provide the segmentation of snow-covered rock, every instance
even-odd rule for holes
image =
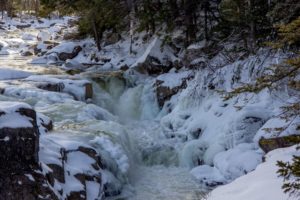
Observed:
[[[75,97],[76,100],[81,100],[83,101],[93,97],[93,90],[92,85],[89,81],[85,80],[68,79],[68,77],[61,76],[51,76],[43,75],[45,76],[38,75],[34,75],[36,76],[30,76],[24,80],[34,82],[37,87],[41,89],[50,91],[67,93]]]
[[[175,55],[174,51],[167,45],[162,46],[163,42],[157,37],[153,39],[153,40],[149,45],[144,53],[131,67],[142,73],[145,73],[151,75],[156,74],[160,74],[168,72],[171,68],[176,67],[178,67],[176,63],[178,59]]]
[[[51,34],[50,33],[45,31],[42,31],[38,33],[37,38],[38,41],[48,41],[52,39],[51,36]]]

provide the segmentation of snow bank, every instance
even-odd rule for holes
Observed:
[[[290,161],[294,155],[300,155],[295,146],[288,148],[282,149],[278,149],[271,152],[266,155],[266,162],[261,164],[252,172],[248,174],[237,179],[231,183],[227,185],[219,187],[212,191],[207,200],[261,200],[265,199],[280,200],[289,199],[293,200],[298,198],[289,197],[289,195],[284,193],[281,187],[283,183],[283,179],[278,177],[278,174],[275,172],[279,169],[276,165],[277,161]]]
[[[32,120],[32,119],[26,116],[21,115],[18,111],[22,108],[27,109],[32,109],[28,104],[16,102],[1,102],[0,100],[0,128],[20,128],[33,127]]]

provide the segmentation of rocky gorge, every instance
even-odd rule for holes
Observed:
[[[111,42],[111,36],[107,36],[107,42],[102,51],[98,51],[90,38],[82,40],[70,40],[67,35],[77,30],[73,23],[74,17],[65,17],[60,19],[42,20],[29,19],[22,22],[15,19],[4,21],[0,31],[0,162],[0,199],[6,200],[21,199],[97,200],[112,199],[147,200],[198,200],[202,199],[215,200],[222,199],[222,194],[232,197],[226,188],[244,178],[247,185],[247,176],[255,176],[255,172],[264,166],[276,161],[278,156],[296,154],[292,146],[296,144],[294,137],[299,141],[298,117],[291,121],[285,121],[278,116],[281,107],[294,101],[291,94],[295,92],[284,88],[272,91],[266,89],[256,94],[245,93],[224,101],[223,94],[240,85],[253,82],[271,65],[278,63],[289,55],[284,52],[262,48],[254,55],[249,55],[242,51],[236,52],[231,44],[221,44],[224,50],[208,58],[209,44],[202,42],[191,45],[183,52],[178,52],[170,46],[164,45],[162,39],[157,36],[149,37],[143,32],[136,35],[133,44],[135,54],[129,54],[130,39],[125,35]],[[288,197],[280,189],[280,180],[275,179],[277,170],[272,168],[269,179],[259,188],[262,190],[272,183],[276,189],[277,200]],[[286,129],[268,135],[267,129],[280,125]],[[280,152],[275,149],[289,147],[286,151]],[[264,197],[271,195],[267,191]]]

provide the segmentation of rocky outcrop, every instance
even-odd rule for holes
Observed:
[[[39,147],[39,129],[38,129],[36,112],[27,104],[10,102],[1,102],[0,105],[0,200],[13,200],[17,199],[36,200],[46,199],[51,200],[58,200],[58,199],[52,190],[48,186],[47,178],[42,175],[38,157]]]
[[[61,190],[57,191],[61,196],[61,199],[66,200],[79,200],[102,199],[105,193],[103,183],[102,176],[102,172],[104,169],[100,155],[92,147],[86,146],[80,146],[75,147],[76,141],[72,147],[56,146],[51,143],[48,143],[49,141],[44,140],[42,144],[43,148],[41,155],[46,158],[43,158],[45,165],[51,170],[47,170],[46,176],[48,180],[50,185],[54,188],[61,188]],[[89,196],[88,192],[92,190],[97,191],[93,196]],[[51,151],[55,151],[55,154],[47,154]],[[62,189],[66,186],[68,189],[66,190]],[[84,159],[85,163],[82,163]],[[73,164],[77,163],[77,165]]]
[[[165,73],[169,71],[173,68],[177,68],[177,69],[181,67],[181,65],[175,54],[174,50],[169,46],[167,45],[163,45],[163,41],[158,38],[155,38],[151,43],[148,48],[145,52],[143,56],[138,60],[137,59],[136,63],[131,67],[140,73],[144,74],[153,75],[157,75]]]
[[[259,145],[262,150],[266,153],[270,152],[271,151],[279,148],[283,148],[292,146],[300,143],[300,135],[290,135],[288,136],[279,137],[273,138],[269,138],[267,139],[262,137],[259,141]]]
[[[68,53],[66,52],[62,52],[58,53],[58,58],[63,61],[66,61],[68,59],[72,59],[74,58],[81,52],[82,48],[81,46],[75,46],[72,52]]]
[[[172,96],[176,94],[181,90],[186,88],[187,86],[187,81],[192,79],[195,76],[191,74],[191,75],[181,79],[179,84],[173,87],[172,86],[164,85],[165,82],[166,81],[157,79],[153,87],[155,88],[156,92],[156,94],[159,106],[161,108],[163,107],[166,101],[170,100]]]
[[[31,27],[31,24],[20,24],[15,26],[17,27],[15,28],[22,29],[23,29]]]
[[[26,57],[31,56],[34,54],[30,51],[23,51],[25,52],[21,52],[21,55]]]
[[[69,79],[69,77],[51,76],[44,76],[44,82],[41,76],[31,76],[26,79],[26,81],[32,84],[36,87],[40,89],[55,92],[60,92],[69,94],[73,96],[75,100],[79,100],[83,101],[89,99],[93,97],[93,87],[91,82],[83,80],[73,79]]]
[[[146,62],[140,63],[138,64],[135,69],[140,73],[143,74],[153,75],[157,75],[161,74],[166,73],[175,66],[173,64],[172,62],[161,63],[159,59],[158,59],[154,57],[150,56],[144,61]]]
[[[37,165],[38,161],[39,137],[39,132],[36,119],[36,115],[35,111],[31,109],[28,105],[24,104],[12,103],[5,102],[0,105],[0,147],[0,169],[6,171],[10,171],[29,170]],[[16,122],[11,122],[11,120],[15,120]]]
[[[53,83],[47,82],[45,83],[40,83],[36,84],[37,87],[44,90],[56,92],[62,92],[64,88],[65,87],[63,83]]]

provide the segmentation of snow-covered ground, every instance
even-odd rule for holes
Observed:
[[[299,156],[299,151],[297,151],[295,146],[287,148],[274,150],[266,155],[266,161],[258,166],[254,171],[237,179],[228,185],[222,186],[212,191],[209,195],[209,200],[249,200],[261,200],[265,199],[280,200],[285,200],[289,199],[294,200],[299,199],[296,197],[291,197],[287,194],[283,193],[281,187],[283,183],[283,179],[278,177],[277,170],[279,169],[276,165],[279,160],[284,162],[291,161],[294,155]]]

